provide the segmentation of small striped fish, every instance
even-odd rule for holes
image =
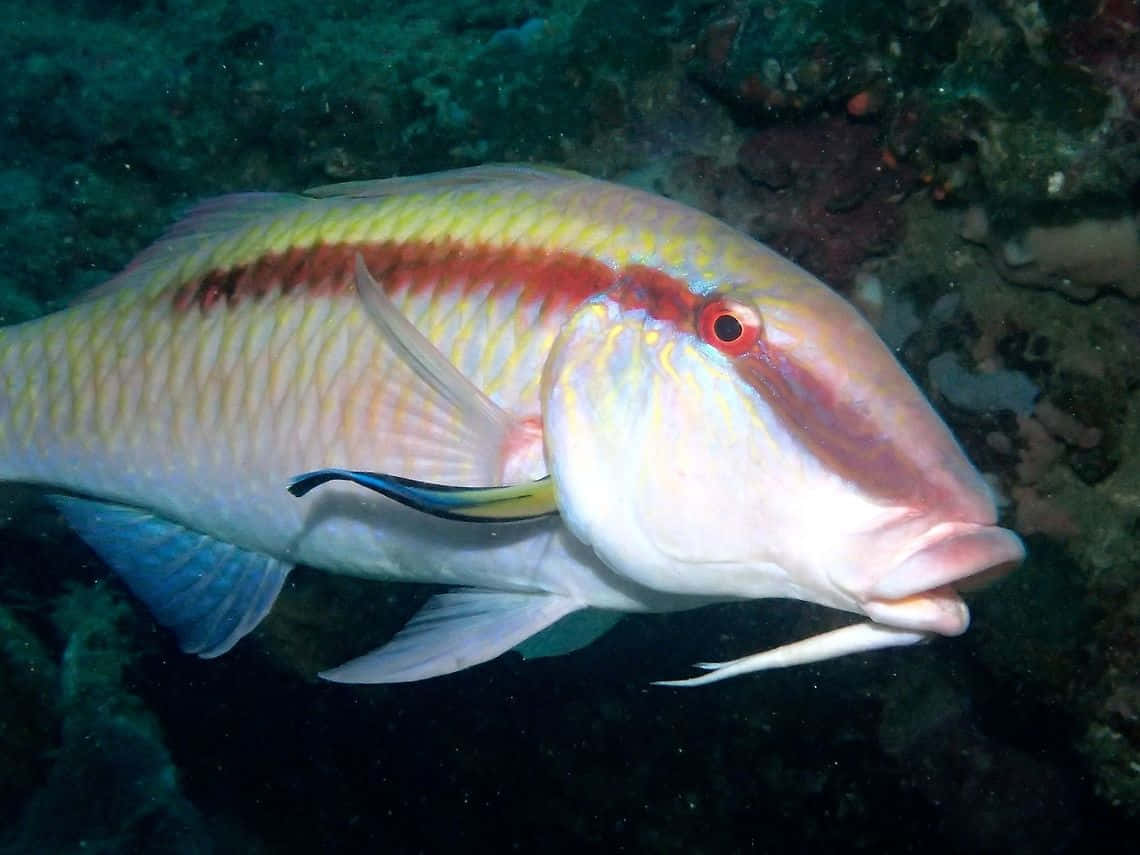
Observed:
[[[685,609],[718,601],[791,597],[861,614],[870,620],[728,663],[709,663],[685,685],[965,631],[970,616],[955,588],[1012,567],[1024,554],[1017,536],[996,526],[993,498],[946,428],[873,332],[851,307],[808,273],[711,217],[651,194],[558,170],[495,166],[429,176],[333,186],[302,195],[243,194],[203,203],[114,279],[65,311],[0,332],[0,479],[47,487],[65,517],[190,652],[212,657],[228,650],[265,617],[293,564],[370,578],[449,584],[457,590],[434,597],[389,644],[324,674],[343,682],[402,682],[450,673],[493,658],[544,631],[549,648],[567,650],[592,640],[620,613]]]

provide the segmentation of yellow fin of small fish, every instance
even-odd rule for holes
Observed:
[[[266,192],[250,192],[229,194],[205,200],[192,206],[153,243],[133,258],[126,268],[108,281],[73,298],[72,304],[84,303],[116,292],[146,285],[168,265],[172,257],[190,252],[199,247],[236,228],[247,227],[258,217],[276,215],[285,210],[303,205],[312,205],[313,201],[297,194]]]
[[[294,496],[302,497],[316,487],[331,481],[348,481],[382,494],[416,510],[441,518],[473,522],[510,522],[534,519],[558,513],[553,485],[549,476],[529,483],[487,487],[463,487],[433,484],[381,473],[329,468],[302,474],[292,480],[287,488]]]
[[[502,182],[581,181],[590,179],[581,173],[551,166],[528,164],[489,164],[469,168],[412,176],[400,176],[382,179],[346,182],[319,186],[307,189],[305,195],[315,198],[343,197],[348,198],[372,198],[410,194],[473,185]]]

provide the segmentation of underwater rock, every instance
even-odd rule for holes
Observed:
[[[0,605],[0,704],[0,754],[4,759],[4,774],[0,778],[0,805],[13,805],[43,778],[42,755],[55,746],[60,713],[57,702],[58,667],[47,648],[32,630],[10,608]],[[0,810],[0,818],[11,819],[8,810]]]
[[[1063,16],[1056,7],[1008,0],[972,4],[952,56],[925,85],[902,84],[902,106],[892,121],[891,149],[917,160],[942,198],[974,201],[985,198],[992,213],[1001,219],[1007,231],[1040,221],[1042,209],[1077,211],[1080,216],[1113,216],[1128,210],[1130,186],[1140,175],[1135,143],[1135,120],[1112,89],[1080,63],[1057,52],[1055,18]]]
[[[1034,485],[1019,485],[1011,488],[1010,495],[1015,504],[1014,527],[1021,535],[1042,534],[1060,542],[1080,534],[1080,525],[1065,508],[1050,497],[1041,494]]]
[[[45,785],[35,793],[25,811],[14,840],[0,848],[4,855],[33,855],[48,852],[89,852],[93,853],[150,852],[177,855],[206,855],[215,849],[202,819],[179,791],[172,759],[153,731],[133,716],[115,715],[71,723]]]
[[[1040,389],[1021,371],[999,370],[988,372],[971,372],[963,367],[958,356],[951,352],[944,352],[928,362],[928,370],[933,385],[942,396],[955,406],[977,413],[1006,410],[1025,416],[1031,411]]]
[[[1102,641],[1102,654],[1108,663],[1094,695],[1097,699],[1088,728],[1080,745],[1093,766],[1098,794],[1111,804],[1120,807],[1135,817],[1140,817],[1140,590],[1133,590],[1123,597],[1123,602],[1098,626],[1098,634]]]
[[[752,133],[736,147],[734,162],[708,154],[682,153],[673,158],[664,173],[643,184],[662,194],[683,200],[721,219],[772,247],[840,290],[847,291],[866,259],[888,254],[904,234],[904,220],[900,203],[918,183],[914,171],[905,165],[885,163],[876,128],[839,115],[791,126],[774,127]]]
[[[885,163],[876,128],[841,117],[827,118],[795,126],[774,127],[753,134],[739,147],[738,168],[750,185],[740,201],[752,207],[747,222],[748,232],[801,264],[834,286],[850,285],[861,261],[891,250],[901,235],[904,221],[898,203],[916,184],[916,176],[908,167]]]
[[[1106,85],[1117,88],[1134,114],[1140,116],[1140,5],[1132,0],[1099,0],[1091,4],[1072,4],[1076,11],[1071,11],[1057,23],[1056,36],[1059,46],[1066,56],[1086,67]]]
[[[1064,411],[1048,400],[1044,399],[1039,401],[1034,410],[1034,417],[1053,435],[1063,440],[1066,444],[1087,450],[1097,447],[1103,437],[1103,432],[1098,428],[1085,425],[1072,413]]]
[[[1085,219],[1066,225],[1032,226],[1016,237],[1003,238],[995,233],[984,210],[976,205],[966,212],[961,231],[963,238],[989,246],[999,273],[1009,281],[1029,286],[1050,288],[1078,300],[1092,299],[1103,289],[1114,287],[1133,299],[1140,296],[1140,228],[1134,215],[1127,215],[1111,219]]]
[[[741,1],[720,6],[704,22],[691,66],[696,77],[748,121],[844,111],[858,118],[877,117],[888,129],[888,149],[901,160],[910,160],[926,175],[935,198],[975,199],[984,196],[1012,223],[1043,202],[1079,204],[1083,210],[1107,204],[1117,214],[1128,204],[1129,188],[1140,176],[1134,98],[1118,92],[1140,91],[1140,64],[1132,19],[1115,21],[1115,40],[1101,38],[1104,27],[1087,26],[1107,13],[1073,4],[1042,4],[1017,0],[934,0],[927,2],[850,4],[839,0],[798,0],[779,4]]]
[[[8,83],[0,93],[0,110],[6,118],[2,190],[0,234],[12,287],[31,297],[59,299],[82,290],[75,271],[114,269],[172,219],[173,207],[227,190],[291,187],[426,171],[487,160],[562,161],[568,148],[586,144],[600,127],[622,121],[631,109],[633,83],[670,65],[685,17],[648,0],[618,4],[589,0],[573,4],[459,3],[342,4],[332,13],[312,5],[209,2],[182,4],[154,27],[154,4],[33,4],[20,7],[19,22],[0,34],[0,70]]]
[[[719,6],[703,24],[691,69],[720,98],[752,116],[815,113],[831,104],[850,104],[852,116],[874,113],[899,86],[930,78],[931,69],[950,58],[966,5],[956,0],[914,0],[903,5],[880,2],[854,4],[840,0],[790,0],[780,3],[738,1]]]
[[[45,781],[29,798],[19,822],[8,828],[0,850],[5,855],[30,855],[47,852],[164,852],[189,855],[212,852],[215,845],[199,813],[180,792],[177,772],[156,720],[124,684],[124,671],[133,659],[119,625],[130,610],[104,586],[74,586],[57,601],[53,620],[66,641],[59,665],[39,666],[41,682],[53,677],[53,698],[40,698],[40,710],[50,715],[57,710],[61,738]]]

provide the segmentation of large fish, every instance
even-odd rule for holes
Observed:
[[[246,194],[204,203],[108,284],[64,311],[0,332],[0,478],[49,487],[66,518],[189,651],[210,657],[226,651],[265,617],[294,563],[361,577],[449,584],[459,589],[435,597],[388,645],[328,672],[330,680],[370,683],[409,681],[453,672],[493,658],[576,613],[666,612],[721,601],[789,597],[865,615],[869,620],[729,663],[710,663],[686,684],[964,632],[970,616],[956,589],[1012,567],[1024,554],[1018,537],[997,526],[992,494],[935,413],[862,317],[817,279],[758,243],[702,213],[644,192],[552,169],[487,167],[431,176],[334,186],[302,195]]]

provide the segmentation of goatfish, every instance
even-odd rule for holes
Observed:
[[[0,331],[0,480],[43,486],[73,528],[190,652],[208,658],[224,653],[264,619],[294,564],[360,577],[442,584],[452,589],[434,597],[384,646],[322,674],[350,684],[406,682],[456,672],[577,625],[551,646],[567,650],[591,641],[623,613],[676,611],[724,601],[791,598],[859,614],[866,620],[736,660],[700,664],[703,674],[665,685],[698,685],[737,675],[963,633],[970,616],[959,592],[1013,567],[1024,557],[1019,537],[997,525],[992,492],[920,392],[858,311],[809,273],[726,224],[672,200],[566,171],[526,166],[488,166],[424,176],[342,184],[294,194],[240,193],[200,204],[114,278],[59,312]]]

